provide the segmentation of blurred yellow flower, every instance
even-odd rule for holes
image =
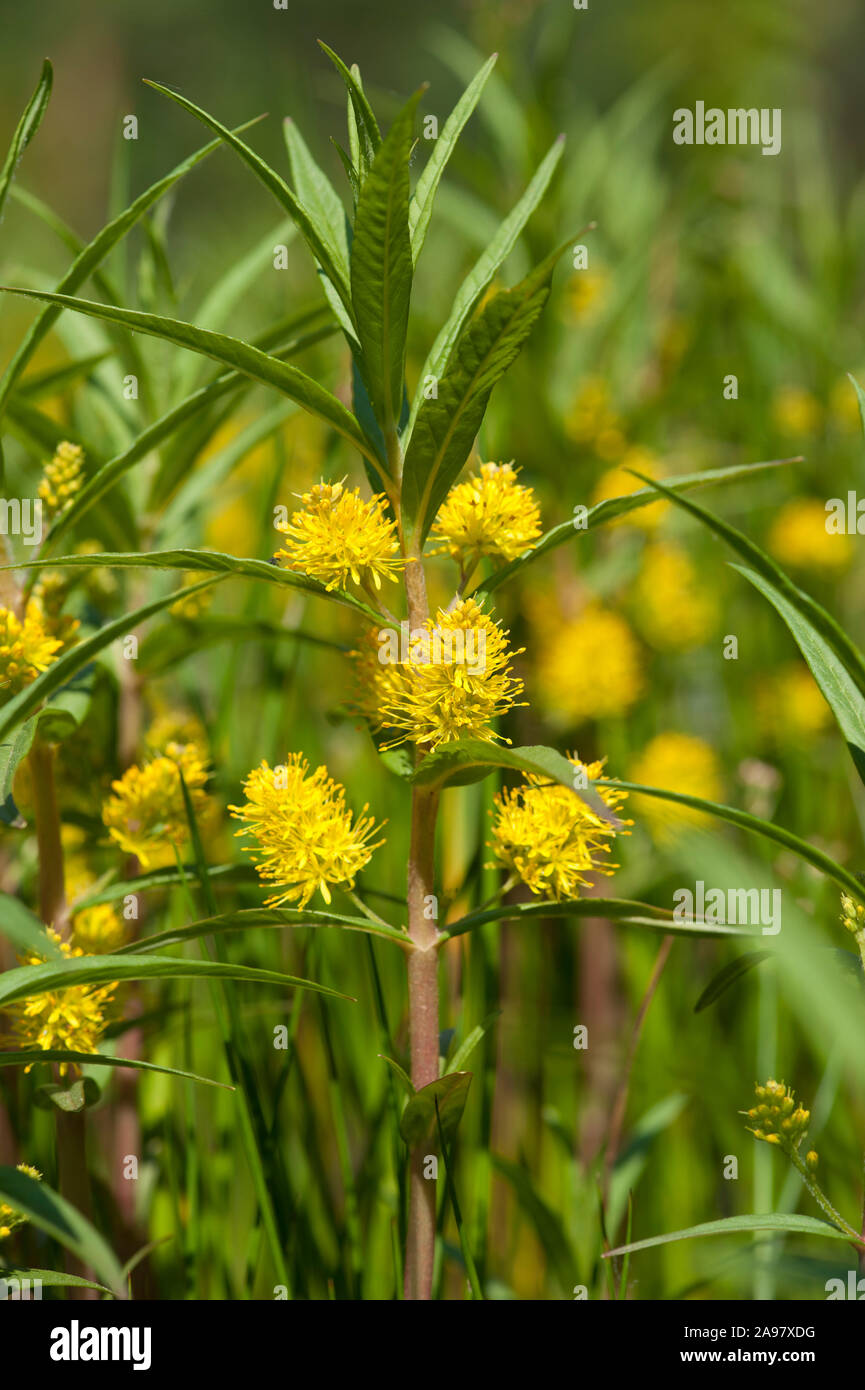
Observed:
[[[631,446],[617,466],[606,471],[597,482],[592,498],[593,505],[606,500],[631,494],[647,486],[628,470],[634,470],[652,479],[660,477],[657,457],[650,451],[640,446]],[[630,526],[647,531],[654,531],[670,506],[668,502],[662,500],[644,506],[626,514],[609,525],[614,526]]]
[[[30,600],[22,621],[10,608],[0,608],[0,698],[20,692],[55,660],[63,643],[48,631],[38,604]]]
[[[247,848],[264,883],[282,889],[266,900],[266,907],[295,902],[303,909],[317,890],[329,905],[332,886],[354,887],[355,878],[384,840],[369,842],[383,827],[376,826],[365,805],[356,821],[345,803],[345,788],[331,778],[323,765],[310,775],[308,761],[299,754],[290,754],[286,765],[272,769],[265,761],[250,773],[244,782],[245,804],[228,807],[232,815],[246,824],[235,835],[251,835],[257,845]]]
[[[802,662],[794,661],[763,677],[756,686],[755,709],[758,723],[765,736],[780,744],[789,740],[802,741],[817,735],[831,724],[831,711],[808,667]]]
[[[540,699],[552,719],[560,725],[574,725],[590,719],[617,718],[627,712],[642,694],[644,687],[643,656],[626,620],[618,614],[593,601],[576,618],[564,619],[555,624],[545,623],[537,648],[536,684]]]
[[[45,631],[60,643],[55,658],[74,645],[75,636],[80,626],[79,620],[72,616],[63,614],[62,610],[70,591],[70,579],[59,571],[42,571],[33,587],[31,598],[41,613]]]
[[[653,786],[711,801],[720,800],[723,788],[720,765],[714,750],[700,738],[669,730],[654,737],[632,764],[629,780],[648,786]],[[639,813],[657,839],[663,841],[673,839],[679,831],[689,826],[705,826],[708,822],[707,815],[692,808],[653,797],[639,796]]]
[[[157,705],[161,712],[150,723],[144,736],[144,740],[149,750],[162,753],[169,744],[192,745],[196,748],[202,761],[206,761],[208,744],[207,732],[201,719],[193,712]]]
[[[610,853],[612,839],[619,833],[628,833],[601,818],[575,791],[563,785],[546,782],[539,776],[529,775],[521,786],[503,789],[495,798],[491,846],[498,864],[527,886],[535,896],[558,901],[579,896],[579,887],[592,884],[589,874],[612,875],[618,866],[603,858]],[[612,812],[617,812],[628,793],[600,786],[595,792]],[[568,755],[572,765],[586,774],[582,785],[590,784],[603,773],[604,761],[582,765],[575,755]],[[633,822],[621,821],[622,828]]]
[[[437,514],[433,527],[434,538],[445,543],[432,554],[449,553],[466,571],[470,571],[482,556],[490,556],[507,562],[516,559],[528,551],[541,534],[540,513],[533,491],[517,482],[517,471],[511,463],[501,464],[490,462],[481,465],[479,472],[451,489]]]
[[[170,614],[192,622],[204,615],[210,607],[213,599],[213,589],[201,589],[196,592],[179,599],[170,607]],[[178,587],[182,588],[194,584],[204,578],[200,571],[192,571],[183,574]]]
[[[101,903],[73,912],[72,935],[72,945],[86,955],[101,955],[112,951],[125,943],[129,935],[128,925],[111,903]]]
[[[826,527],[827,513],[824,503],[816,498],[799,498],[786,503],[780,510],[769,531],[768,548],[778,561],[791,567],[814,571],[828,577],[835,575],[847,567],[852,555],[852,540],[844,533],[830,534]]]
[[[6,1040],[21,1049],[60,1050],[95,1053],[109,1019],[107,1011],[117,986],[116,982],[101,986],[85,984],[50,990],[5,1004],[2,1009],[11,1019],[12,1029]],[[45,928],[65,959],[80,958],[84,953],[63,940],[52,928]],[[47,958],[32,952],[21,959],[22,965],[35,966],[44,964]],[[62,1075],[71,1068],[78,1070],[76,1064],[60,1063],[60,1071]]]
[[[574,272],[566,285],[566,302],[565,313],[572,321],[579,322],[599,312],[607,301],[611,277],[605,269],[590,270],[586,269]]]
[[[697,570],[686,553],[678,547],[667,543],[655,543],[646,548],[633,590],[637,626],[643,638],[656,650],[670,652],[687,650],[706,642],[716,627],[718,616],[718,605],[714,595],[701,581]]]
[[[174,851],[187,843],[189,836],[188,824],[180,777],[181,768],[196,817],[204,811],[207,803],[203,789],[208,774],[200,752],[195,746],[168,743],[164,753],[141,766],[133,765],[119,779],[112,782],[113,794],[103,807],[103,821],[111,836],[124,852],[135,855],[144,868],[162,867],[175,862]]]
[[[367,501],[361,498],[359,489],[347,490],[342,482],[331,484],[320,483],[302,496],[302,505],[282,528],[287,538],[285,547],[276,552],[276,557],[292,570],[301,571],[324,584],[327,589],[345,588],[350,577],[355,584],[367,586],[370,582],[380,590],[382,578],[396,582],[395,571],[402,568],[403,561],[398,555],[396,525],[386,516],[387,500],[380,494]]]
[[[564,420],[565,433],[575,442],[593,447],[599,456],[611,461],[620,457],[627,447],[622,422],[618,414],[611,408],[609,388],[603,378],[591,375],[582,384]]]
[[[44,467],[42,479],[38,486],[37,493],[51,517],[65,510],[84,483],[84,454],[80,447],[65,440],[57,445],[54,456]]]
[[[814,434],[819,428],[822,417],[822,409],[820,403],[814,395],[806,389],[798,386],[784,386],[776,392],[772,402],[772,416],[775,427],[783,434],[795,438]]]

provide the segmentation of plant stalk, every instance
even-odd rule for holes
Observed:
[[[52,746],[40,742],[37,738],[28,756],[31,778],[39,863],[39,904],[42,921],[48,926],[63,924],[65,894],[60,824],[55,790],[54,769],[55,750]]]

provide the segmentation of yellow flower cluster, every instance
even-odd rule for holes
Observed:
[[[18,693],[29,684],[56,659],[62,645],[61,641],[50,633],[38,605],[32,600],[27,606],[23,621],[10,608],[0,608],[0,696]]]
[[[38,487],[38,495],[52,516],[63,512],[84,483],[84,454],[80,447],[65,440],[58,444],[53,458],[45,465],[42,480]]]
[[[769,1079],[764,1086],[755,1085],[756,1105],[745,1112],[753,1124],[746,1126],[756,1139],[780,1146],[787,1151],[795,1151],[801,1143],[810,1123],[810,1112],[799,1106],[795,1100],[793,1090],[781,1082]]]
[[[792,438],[798,438],[815,434],[821,424],[822,414],[820,403],[812,393],[803,387],[790,385],[779,388],[772,401],[772,415],[773,423],[780,432]]]
[[[641,636],[656,650],[664,652],[684,651],[706,642],[717,624],[718,607],[713,595],[700,581],[695,567],[686,553],[678,547],[667,543],[657,543],[647,547],[643,556],[641,570],[634,585],[633,596]]]
[[[498,862],[539,897],[558,901],[579,896],[579,887],[591,884],[590,874],[611,875],[618,866],[603,858],[610,853],[612,840],[619,831],[599,815],[574,791],[564,785],[546,782],[538,775],[529,775],[522,786],[504,789],[496,797],[491,846]],[[628,794],[613,788],[599,787],[594,790],[611,812],[616,813]],[[603,772],[603,761],[582,765],[574,754],[568,757],[576,771],[581,769],[589,786]],[[619,822],[624,827],[633,822]]]
[[[70,615],[64,615],[62,610],[70,591],[70,581],[61,571],[44,571],[34,585],[31,598],[41,613],[44,627],[47,633],[59,641],[58,656],[73,645],[76,633],[80,626],[79,620]]]
[[[522,681],[512,675],[509,662],[518,653],[510,651],[507,633],[471,599],[463,599],[448,611],[441,610],[420,629],[405,633],[402,651],[395,632],[385,629],[369,635],[356,657],[357,688],[355,707],[374,726],[396,734],[384,747],[391,748],[410,740],[428,751],[460,738],[476,738],[489,743],[500,737],[489,724],[512,707],[523,688]]]
[[[13,1230],[30,1219],[5,1202],[0,1202],[0,1240],[7,1238]],[[22,1163],[17,1165],[17,1171],[37,1181],[41,1181],[43,1176],[41,1172],[31,1165]]]
[[[479,472],[451,489],[440,509],[433,526],[433,535],[444,543],[435,553],[448,553],[468,572],[482,556],[489,556],[507,562],[517,559],[529,549],[541,534],[540,513],[533,491],[517,482],[517,471],[511,463],[500,464],[489,462],[481,465]]]
[[[781,563],[797,569],[810,570],[827,577],[832,577],[847,567],[852,555],[852,537],[843,533],[829,533],[826,528],[827,515],[824,503],[814,497],[791,500],[781,508],[769,531],[768,548]]]
[[[544,621],[538,646],[536,681],[540,699],[553,721],[560,725],[574,726],[591,719],[617,718],[627,712],[641,695],[644,687],[643,660],[639,646],[626,620],[600,603],[592,602],[576,617],[555,623]]]
[[[22,1049],[59,1050],[95,1053],[108,1021],[107,1010],[117,986],[116,982],[101,986],[86,984],[53,989],[3,1005],[3,1011],[11,1018],[12,1030],[8,1040]],[[46,928],[48,934],[58,946],[63,956],[68,959],[82,957],[85,952],[65,941],[51,928]],[[44,964],[46,958],[33,952],[21,959],[21,965],[34,966]],[[61,1075],[69,1069],[69,1064],[60,1064]]]
[[[303,505],[282,528],[287,538],[285,546],[276,552],[276,558],[290,569],[302,572],[324,584],[327,589],[345,588],[350,578],[357,585],[367,586],[370,582],[379,590],[383,578],[395,581],[395,571],[401,568],[395,523],[386,516],[387,500],[380,494],[365,502],[358,489],[347,490],[342,482],[331,484],[319,483],[301,497]]]
[[[630,780],[707,800],[719,800],[722,794],[722,778],[717,756],[709,745],[695,736],[669,731],[657,735],[644,749],[632,767]],[[643,795],[639,798],[641,819],[646,822],[657,839],[663,842],[674,839],[681,830],[706,824],[706,815],[689,807]]]
[[[765,736],[773,741],[802,740],[812,738],[831,724],[831,712],[808,667],[803,662],[795,661],[783,666],[761,679],[756,688],[755,709],[757,720]]]
[[[244,782],[245,804],[228,808],[234,817],[246,823],[237,836],[251,835],[256,845],[247,849],[263,882],[281,890],[266,900],[266,906],[276,907],[291,902],[304,908],[318,890],[329,905],[333,886],[353,888],[356,875],[367,864],[374,850],[385,841],[369,842],[380,830],[364,806],[356,821],[345,803],[345,789],[331,777],[323,765],[310,774],[308,762],[299,754],[291,754],[286,764],[273,769],[265,762],[251,772]]]
[[[190,836],[180,776],[182,771],[196,817],[206,809],[206,798],[203,790],[208,774],[200,750],[193,744],[168,743],[163,754],[140,766],[132,765],[119,779],[112,782],[112,795],[103,807],[103,821],[111,836],[124,852],[135,855],[144,868],[163,867],[174,862],[174,849],[186,844]]]

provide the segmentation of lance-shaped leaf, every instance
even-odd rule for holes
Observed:
[[[351,318],[351,301],[344,267],[339,262],[327,240],[323,237],[312,216],[278,173],[237,136],[208,113],[186,98],[158,83],[146,80],[149,85],[181,106],[213,130],[236,151],[294,220],[319,265],[332,284],[346,310]]]
[[[221,140],[215,140],[198,150],[147,189],[79,251],[69,269],[56,286],[59,294],[73,294],[97,269],[111,250],[161,197],[198,164],[221,147]],[[40,314],[28,330],[6,369],[0,384],[0,412],[20,374],[62,311],[61,307],[49,305]]]
[[[0,1199],[28,1218],[33,1225],[46,1233],[75,1255],[83,1266],[93,1271],[99,1281],[110,1289],[118,1299],[126,1298],[126,1293],[120,1264],[100,1234],[80,1212],[43,1181],[39,1181],[13,1167],[0,1167]]]
[[[710,923],[700,919],[677,919],[672,910],[630,900],[589,897],[556,901],[537,900],[525,903],[505,903],[471,913],[446,926],[437,940],[441,943],[491,921],[521,921],[565,917],[610,919],[625,927],[638,927],[665,935],[681,935],[697,938],[741,937],[755,935],[751,930],[730,925]]]
[[[129,953],[142,954],[202,937],[251,928],[310,927],[330,927],[364,932],[409,948],[412,944],[408,934],[387,924],[369,918],[314,910],[253,908],[239,910],[211,917],[184,927],[173,928],[138,940],[116,950],[113,954],[121,957]]]
[[[309,376],[272,355],[228,335],[203,329],[182,321],[69,296],[0,285],[5,292],[61,305],[94,318],[116,323],[199,353],[237,370],[261,383],[275,388],[324,421],[353,444],[377,467],[379,462],[356,419],[339,400]]]
[[[215,551],[188,549],[173,549],[162,551],[119,553],[101,552],[96,555],[78,555],[58,557],[50,560],[28,562],[22,566],[0,568],[66,568],[91,569],[96,567],[117,568],[143,568],[211,572],[221,577],[232,576],[265,580],[270,583],[292,587],[346,605],[381,627],[389,625],[375,609],[343,590],[328,590],[323,584],[305,575],[259,559],[238,557]],[[179,592],[163,602],[175,602],[182,596]],[[48,671],[57,670],[55,664]]]
[[[0,215],[17,167],[27,146],[37,132],[49,103],[53,79],[53,71],[51,63],[46,59],[43,64],[39,80],[31,98],[21,117],[15,131],[0,174]]]
[[[840,658],[800,609],[763,576],[743,566],[733,565],[755,588],[765,596],[784,620],[797,643],[823,695],[830,707],[846,742],[861,781],[865,784],[865,698]]]
[[[424,1148],[428,1153],[439,1148],[439,1122],[445,1143],[450,1147],[464,1110],[472,1077],[471,1073],[463,1071],[446,1075],[416,1091],[402,1113],[399,1128],[401,1136],[410,1149]],[[436,1114],[436,1100],[438,1104],[438,1121]]]
[[[313,158],[298,128],[290,118],[285,118],[283,127],[292,179],[298,196],[307,209],[327,242],[334,260],[340,267],[347,283],[349,279],[349,253],[345,211],[338,195],[326,175]],[[345,333],[354,344],[357,339],[355,327],[337,292],[326,275],[321,278],[325,294],[337,320]]]
[[[235,1089],[227,1083],[216,1081],[198,1074],[145,1061],[120,1056],[55,1049],[46,1050],[38,1048],[4,1052],[0,1051],[0,1067],[8,1067],[21,1065],[30,1066],[40,1063],[60,1063],[77,1065],[138,1070],[159,1073],[203,1084],[215,1086],[230,1090]]]
[[[493,54],[480,68],[457,103],[435,141],[429,158],[418,180],[409,208],[409,226],[411,237],[413,262],[416,264],[424,243],[437,189],[445,168],[462,131],[478,102],[497,59],[498,54]]]
[[[437,397],[424,400],[417,417],[405,459],[402,487],[403,522],[417,551],[421,547],[444,497],[465,463],[486,410],[491,391],[516,358],[548,299],[553,269],[564,247],[560,247],[514,288],[499,292],[480,310],[458,342],[438,386]]]
[[[103,649],[164,608],[218,580],[214,579],[200,582],[153,601],[108,624],[64,653],[31,683],[4,705],[0,714],[0,740],[4,740],[22,723],[29,718],[46,699],[62,687]]]
[[[579,769],[557,750],[542,745],[511,747],[475,739],[464,739],[445,744],[423,758],[410,780],[417,785],[435,787],[463,785],[481,780],[498,767],[535,775],[567,787],[582,799],[600,817],[614,827],[621,824],[585,778],[586,786],[580,785]]]
[[[190,960],[144,954],[130,954],[122,956],[118,953],[106,956],[88,956],[19,967],[6,971],[0,978],[0,1006],[47,992],[87,984],[105,984],[135,980],[221,978],[286,987],[307,989],[334,998],[350,1000],[350,996],[314,982],[271,970],[206,960]]]
[[[701,993],[694,1007],[694,1012],[699,1013],[714,1003],[730,988],[752,970],[756,968],[772,955],[770,951],[755,951],[745,953],[735,958],[716,973]]]
[[[525,568],[550,551],[604,525],[611,524],[628,513],[657,502],[657,497],[651,486],[617,497],[604,499],[573,518],[552,528],[524,555],[497,570],[476,585],[470,596],[480,600],[514,578],[520,577]],[[662,485],[674,493],[747,479],[750,475],[802,461],[796,457],[791,459],[764,461],[681,475],[665,479]]]
[[[6,894],[0,894],[0,934],[13,943],[18,953],[33,953],[46,957],[62,959],[63,954],[56,942],[48,935],[42,922],[16,898]]]
[[[850,1234],[820,1219],[798,1214],[766,1213],[729,1217],[703,1223],[681,1230],[627,1244],[603,1253],[604,1259],[672,1242],[715,1235],[726,1235],[758,1231],[771,1231],[792,1234],[816,1235],[832,1239],[851,1240]]]
[[[494,236],[460,286],[447,320],[439,332],[422,368],[402,445],[407,448],[418,413],[424,401],[424,387],[428,377],[440,377],[466,321],[515,245],[529,217],[540,201],[561,158],[564,147],[564,137],[560,135],[551,147],[521,198],[500,225]],[[420,191],[422,178],[417,185]]]
[[[0,1280],[10,1286],[13,1280],[17,1281],[21,1292],[25,1291],[28,1284],[33,1285],[35,1298],[35,1287],[82,1288],[90,1289],[113,1296],[111,1290],[102,1284],[59,1271],[54,1271],[35,1268],[27,1268],[15,1265],[7,1265],[2,1268]],[[8,1297],[15,1297],[12,1293]]]
[[[784,827],[762,819],[738,808],[658,787],[618,780],[599,778],[596,785],[620,788],[634,794],[645,795],[685,806],[712,816],[782,845],[837,883],[857,900],[865,903],[865,886],[853,875],[821,850]]]
[[[362,88],[357,68],[350,70],[341,58],[320,39],[319,45],[338,71],[346,87],[350,106],[354,115],[354,130],[359,147],[351,150],[362,184],[382,143],[382,139],[375,116]]]
[[[377,154],[361,190],[356,214],[351,251],[351,289],[358,335],[362,352],[361,368],[376,416],[386,437],[394,433],[402,402],[406,339],[413,268],[408,221],[409,191],[409,164],[418,91],[399,114]]]

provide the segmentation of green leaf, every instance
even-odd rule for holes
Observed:
[[[277,172],[230,130],[188,99],[158,83],[145,79],[146,84],[171,99],[213,130],[236,151],[293,219],[316,260],[336,291],[347,312],[351,315],[351,299],[343,268],[339,264],[328,242],[322,236],[312,216]]]
[[[400,113],[376,155],[359,197],[351,251],[351,288],[355,322],[362,352],[362,370],[376,416],[386,438],[394,434],[403,399],[405,351],[413,267],[408,222],[409,190],[409,164],[418,91]]]
[[[265,385],[273,387],[331,426],[339,434],[355,445],[374,466],[378,467],[378,460],[354,416],[330,393],[309,376],[272,355],[230,336],[203,329],[182,321],[63,295],[12,287],[0,287],[6,292],[61,305],[98,319],[114,322],[200,353],[237,370]]]
[[[671,910],[635,901],[597,897],[558,901],[534,901],[526,903],[506,903],[474,912],[445,927],[439,938],[442,942],[491,921],[546,919],[561,917],[595,917],[608,919],[627,927],[641,927],[661,934],[681,935],[699,938],[710,938],[751,936],[753,932],[739,927],[695,920],[678,920]]]
[[[439,1139],[439,1120],[446,1145],[450,1146],[464,1111],[472,1076],[470,1072],[449,1073],[416,1091],[406,1106],[400,1119],[399,1132],[405,1143],[413,1150],[426,1146],[428,1152],[437,1151]],[[438,1121],[436,1114],[436,1099],[438,1103]]]
[[[19,162],[27,146],[35,135],[45,114],[50,98],[53,80],[53,69],[50,61],[46,59],[43,64],[39,80],[31,98],[20,119],[15,131],[0,174],[0,215]]]
[[[67,387],[91,376],[95,368],[112,356],[110,350],[103,350],[31,374],[19,382],[17,390],[20,396],[29,400],[37,400],[43,397],[50,397],[62,391]]]
[[[575,788],[574,781],[577,769],[566,757],[554,749],[539,745],[514,748],[480,740],[465,739],[445,744],[423,758],[410,780],[417,785],[427,786],[464,785],[484,779],[494,768],[504,768],[540,776],[567,787],[588,804],[592,810],[611,825],[617,826],[621,823],[589,785],[584,788]]]
[[[59,989],[86,984],[105,984],[137,980],[217,977],[306,989],[332,997],[354,1002],[351,997],[325,986],[278,972],[246,966],[216,962],[153,956],[142,954],[122,954],[118,953],[106,956],[89,956],[52,961],[42,965],[25,966],[6,971],[0,978],[0,1005]]]
[[[774,560],[744,534],[690,499],[677,495],[661,483],[645,478],[635,472],[636,476],[681,508],[689,512],[720,536],[778,592],[816,631],[831,648],[865,697],[865,658],[833,616],[806,593],[796,586]]]
[[[0,1266],[0,1282],[16,1279],[22,1282],[26,1280],[37,1281],[45,1288],[52,1287],[64,1288],[69,1287],[87,1288],[111,1295],[112,1291],[106,1286],[90,1280],[63,1272],[21,1267],[16,1265]]]
[[[736,982],[771,956],[769,951],[746,952],[735,958],[714,975],[711,981],[702,992],[694,1008],[694,1013],[699,1013],[715,1002]]]
[[[0,894],[0,933],[14,945],[19,953],[32,953],[58,959],[64,958],[61,949],[48,934],[40,919],[28,909],[18,899],[6,894]]]
[[[440,331],[422,368],[403,442],[405,448],[412,434],[418,414],[424,403],[424,383],[428,376],[441,377],[466,321],[515,245],[529,217],[543,196],[564,150],[564,136],[559,136],[545,157],[522,197],[502,223],[494,236],[461,285],[447,320]]]
[[[283,127],[292,179],[299,196],[316,220],[320,227],[324,227],[335,256],[339,257],[347,278],[349,262],[349,252],[345,209],[330,180],[314,159],[298,127],[291,118],[284,118]]]
[[[642,1115],[629,1135],[627,1144],[617,1157],[611,1174],[606,1205],[608,1228],[613,1231],[617,1229],[628,1203],[628,1199],[646,1168],[650,1151],[656,1138],[674,1122],[687,1104],[689,1099],[685,1093],[673,1093],[659,1102]]]
[[[36,732],[36,718],[27,721],[0,745],[0,820],[7,824],[22,824],[12,797],[12,787],[18,767],[30,749]]]
[[[381,1059],[387,1063],[397,1076],[409,1096],[414,1096],[415,1092],[410,1078],[402,1066],[393,1059],[383,1054],[378,1054]]]
[[[164,1074],[199,1083],[231,1090],[228,1084],[187,1071],[126,1057],[95,1053],[85,1053],[63,1050],[23,1049],[16,1051],[0,1052],[0,1067],[46,1063],[74,1063],[91,1067],[106,1067],[139,1070]]]
[[[152,185],[115,218],[99,231],[96,237],[79,251],[70,268],[57,285],[57,293],[65,295],[72,294],[92,275],[111,250],[148,210],[157,201],[191,170],[221,146],[221,141],[212,141],[176,166],[171,172]],[[29,329],[5,370],[0,385],[0,413],[3,408],[13,385],[65,306],[49,304],[39,315]]]
[[[563,248],[559,248],[514,288],[499,292],[481,309],[458,342],[438,386],[437,398],[425,399],[420,408],[405,458],[402,487],[403,519],[415,550],[419,551],[446,494],[465,463],[481,423],[492,390],[517,357],[538,318],[549,295],[551,275]]]
[[[502,1013],[502,1009],[496,1009],[488,1015],[486,1019],[472,1030],[457,1048],[448,1063],[449,1072],[459,1072],[464,1070],[468,1059]]]
[[[405,932],[365,917],[302,909],[251,908],[234,910],[228,913],[212,916],[187,926],[174,928],[143,938],[117,949],[112,955],[120,957],[130,953],[141,954],[208,935],[257,927],[273,928],[284,927],[339,927],[347,930],[360,931],[410,947],[412,942]]]
[[[301,573],[286,569],[267,561],[251,558],[240,558],[216,551],[187,549],[176,549],[162,551],[121,553],[103,552],[93,555],[75,555],[30,562],[20,566],[1,568],[148,568],[213,573],[220,576],[233,576],[265,580],[275,584],[295,588],[348,606],[379,626],[383,624],[382,615],[362,601],[342,590],[327,590],[323,584]],[[161,603],[173,603],[201,585],[177,592]]]
[[[737,808],[666,789],[623,781],[598,778],[597,786],[617,787],[632,793],[649,796],[683,805],[725,821],[782,845],[816,868],[859,901],[865,902],[865,888],[856,877],[815,846],[780,825],[759,818]]]
[[[134,879],[115,882],[95,890],[75,902],[75,911],[100,903],[116,901],[131,894],[160,890],[186,882],[195,871],[195,865],[185,866],[182,876],[177,868],[164,868],[141,874]],[[209,876],[217,882],[248,884],[260,882],[252,864],[232,864],[209,867]]]
[[[418,180],[409,208],[409,227],[411,238],[413,263],[416,264],[424,243],[437,189],[445,168],[463,129],[476,106],[499,55],[493,54],[479,69],[460,98],[433,144],[432,152]]]
[[[65,1113],[80,1113],[96,1105],[102,1096],[99,1086],[91,1077],[84,1076],[70,1081],[58,1083],[53,1082],[38,1086],[34,1089],[33,1102],[38,1108],[49,1110],[53,1107]]]
[[[513,1189],[519,1204],[532,1226],[548,1262],[563,1290],[570,1291],[575,1281],[575,1261],[561,1216],[537,1192],[528,1173],[523,1165],[508,1160],[499,1155],[492,1155],[493,1168],[506,1179]]]
[[[28,686],[5,705],[0,712],[0,741],[4,740],[50,696],[64,685],[102,650],[153,615],[189,594],[195,593],[217,580],[206,580],[182,589],[165,597],[155,600],[104,626],[91,636],[76,644],[45,670]]]
[[[742,566],[732,565],[765,596],[784,620],[797,643],[844,736],[861,781],[865,784],[865,698],[835,650],[828,644],[803,612],[764,577]]]
[[[833,1239],[850,1240],[850,1235],[822,1220],[803,1215],[770,1213],[728,1217],[703,1223],[681,1230],[624,1245],[604,1253],[603,1257],[608,1258],[663,1244],[704,1236],[732,1234],[755,1231],[772,1231],[794,1234],[817,1235]]]
[[[354,113],[357,134],[359,138],[358,163],[362,184],[382,142],[381,136],[375,116],[362,88],[358,76],[348,68],[341,58],[320,39],[319,45],[335,66],[345,84],[350,104]]]
[[[550,551],[633,511],[658,502],[653,488],[647,487],[619,497],[606,499],[587,509],[583,523],[578,529],[572,519],[559,524],[546,533],[527,554],[509,563],[478,584],[470,595],[479,600],[513,578],[520,576],[525,568]],[[674,493],[744,479],[755,473],[784,466],[799,460],[787,459],[755,463],[682,475],[664,480],[664,486]]]
[[[92,1270],[99,1280],[121,1299],[126,1297],[121,1268],[116,1258],[100,1234],[82,1214],[44,1182],[34,1179],[12,1167],[0,1167],[0,1201],[6,1202],[74,1254],[82,1265]]]

